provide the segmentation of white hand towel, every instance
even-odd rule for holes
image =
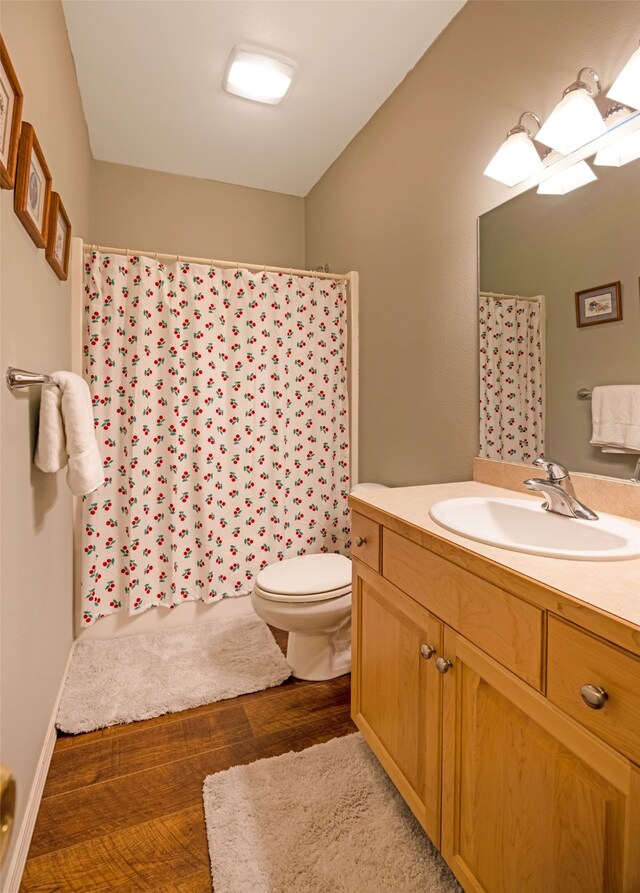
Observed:
[[[52,373],[53,384],[43,386],[41,399],[39,433],[35,459],[35,464],[44,472],[56,472],[67,464],[67,482],[74,495],[81,496],[94,491],[104,482],[103,465],[96,438],[90,392],[87,384],[80,376],[64,371]]]
[[[592,420],[593,428],[591,444],[602,447],[603,452],[619,452],[640,453],[640,385],[611,385],[613,386],[595,387],[592,394]]]

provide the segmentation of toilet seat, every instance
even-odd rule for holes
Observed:
[[[269,566],[258,573],[254,590],[255,594],[272,601],[303,603],[318,602],[338,598],[351,592],[351,561],[344,556],[330,553],[321,553],[287,559]]]
[[[263,590],[255,584],[254,589],[254,594],[271,601],[294,603],[316,603],[335,599],[351,593],[351,585],[339,589],[326,592],[305,594],[287,594],[275,593]]]

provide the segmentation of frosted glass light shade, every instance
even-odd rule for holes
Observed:
[[[612,144],[600,150],[595,156],[593,163],[596,165],[620,167],[627,163],[640,158],[640,130],[630,134],[624,135]]]
[[[543,181],[539,186],[537,190],[538,194],[543,194],[564,195],[590,182],[597,180],[597,177],[585,161],[581,161]]]
[[[640,47],[631,57],[614,82],[607,94],[607,97],[635,109],[640,109]]]
[[[606,125],[591,96],[585,89],[579,88],[567,93],[553,111],[536,136],[538,141],[566,155],[577,149],[606,132]]]
[[[269,104],[278,104],[284,97],[290,88],[297,66],[293,60],[255,48],[246,46],[237,46],[233,50],[226,67],[223,83],[224,89],[229,93],[258,102]]]
[[[500,147],[485,170],[484,174],[510,187],[524,180],[543,169],[542,161],[532,141],[526,132],[518,132],[510,135]]]

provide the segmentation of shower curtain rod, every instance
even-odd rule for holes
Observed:
[[[83,249],[98,250],[103,253],[127,256],[143,256],[153,258],[157,260],[169,260],[188,263],[207,264],[213,267],[241,268],[259,272],[289,273],[291,275],[301,275],[334,280],[349,280],[349,274],[335,274],[318,271],[287,268],[258,264],[249,264],[241,262],[220,260],[209,258],[199,258],[173,254],[167,254],[158,252],[101,246],[94,243],[83,243]]]

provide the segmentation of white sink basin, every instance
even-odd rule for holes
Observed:
[[[583,560],[616,560],[640,557],[640,528],[620,518],[600,513],[598,521],[588,521],[566,517],[542,509],[540,503],[518,499],[477,497],[463,497],[436,502],[430,509],[430,517],[441,526],[457,534],[474,540],[514,551],[560,558]]]

